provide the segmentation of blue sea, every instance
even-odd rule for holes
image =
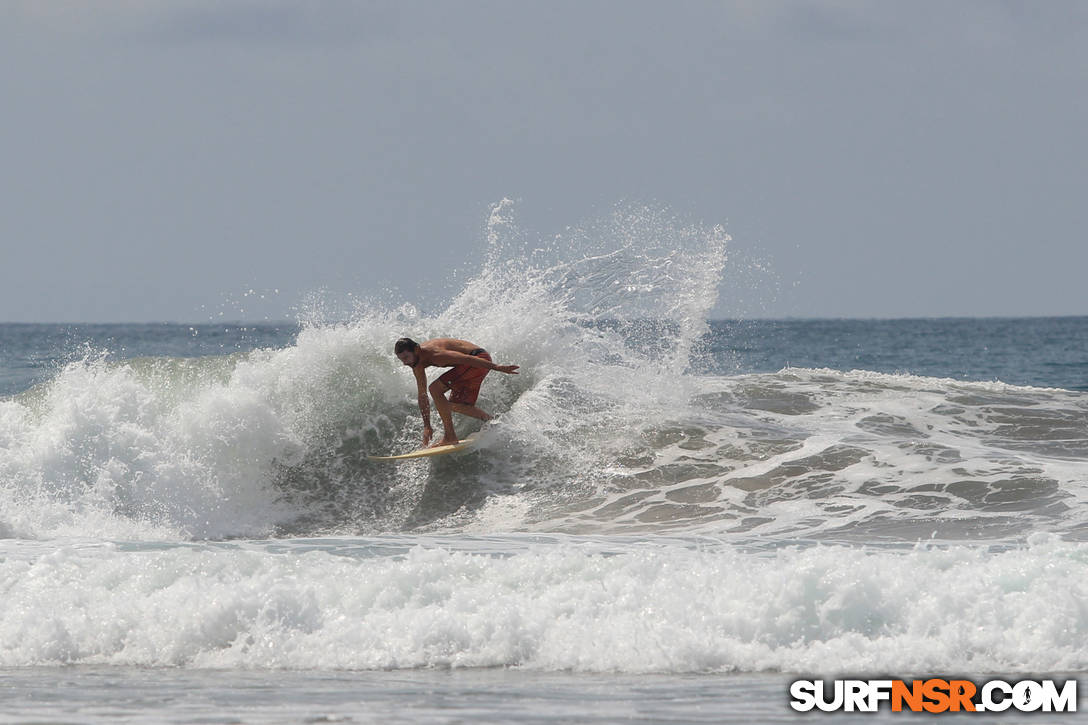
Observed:
[[[426,309],[394,293],[358,304],[350,315],[259,324],[3,324],[0,335],[0,723],[790,722],[823,717],[790,710],[787,685],[798,677],[1080,677],[1088,670],[1088,317],[1020,319],[800,320],[707,319],[728,297],[729,238],[718,228],[681,226],[648,212],[541,246],[514,234],[497,212],[479,268],[450,299]],[[395,339],[460,336],[521,367],[519,376],[489,375],[478,404],[496,416],[489,424],[458,417],[459,435],[480,429],[480,444],[467,454],[401,463],[369,461],[367,455],[411,451],[422,438],[412,376],[391,354]],[[1032,714],[1033,723],[1069,721],[1073,716]],[[882,711],[876,720],[918,719]]]

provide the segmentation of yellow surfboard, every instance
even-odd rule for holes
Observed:
[[[408,453],[390,456],[367,456],[368,460],[385,461],[413,459],[444,455],[467,449],[477,442],[476,435],[473,434],[455,444],[436,447],[419,449]]]

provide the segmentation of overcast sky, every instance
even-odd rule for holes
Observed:
[[[1088,3],[1080,2],[511,2],[299,2],[295,0],[5,0],[0,6],[0,246],[0,321],[207,321],[223,310],[230,318],[284,315],[307,294],[366,295],[395,281],[425,306],[449,292],[450,268],[481,260],[487,209],[503,197],[518,199],[521,224],[545,236],[608,213],[618,203],[653,203],[694,221],[726,225],[737,265],[763,259],[773,271],[746,290],[725,285],[716,315],[869,317],[1088,314],[1088,234]],[[244,292],[279,289],[275,300],[240,313]]]

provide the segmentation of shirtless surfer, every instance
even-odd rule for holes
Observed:
[[[452,411],[487,421],[491,416],[475,406],[483,379],[492,369],[509,374],[517,374],[518,365],[495,365],[485,350],[468,341],[451,338],[433,339],[421,344],[405,336],[395,343],[395,354],[403,364],[412,368],[417,384],[418,402],[424,425],[423,446],[428,446],[433,435],[428,399],[425,368],[432,366],[452,367],[430,384],[429,388],[443,424],[444,436],[431,447],[454,444],[459,441],[452,424]],[[445,393],[449,389],[452,395],[447,399]]]

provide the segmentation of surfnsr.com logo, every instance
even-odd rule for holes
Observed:
[[[804,712],[813,711],[877,712],[885,702],[894,713],[903,711],[936,713],[953,712],[999,712],[1011,709],[1022,712],[1075,712],[1077,708],[1077,680],[1067,680],[1060,684],[1054,680],[1025,680],[1010,682],[996,679],[977,684],[969,680],[931,678],[926,680],[876,679],[849,679],[826,682],[822,680],[797,680],[790,684],[790,705],[794,710]]]

